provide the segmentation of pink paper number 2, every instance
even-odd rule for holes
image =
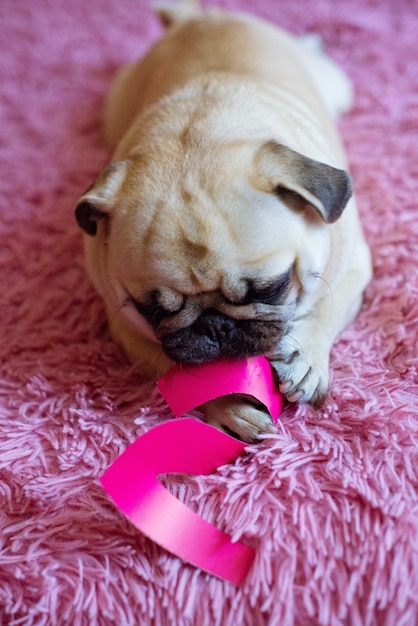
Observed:
[[[231,437],[206,424],[191,418],[185,418],[158,425],[136,440],[107,470],[101,478],[102,485],[118,507],[136,527],[161,546],[207,572],[238,585],[244,581],[254,559],[255,551],[249,546],[240,542],[232,542],[231,537],[197,515],[164,488],[157,478],[159,474],[177,472],[208,475],[222,465],[231,462],[244,452],[246,444]]]

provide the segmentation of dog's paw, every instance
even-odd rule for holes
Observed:
[[[325,400],[328,392],[329,372],[329,347],[322,333],[307,329],[295,322],[290,330],[283,338],[274,354],[269,357],[277,375],[279,391],[291,402],[307,402],[316,407],[321,406]]]
[[[233,395],[217,398],[206,403],[199,408],[203,412],[206,422],[222,431],[234,436],[245,442],[252,443],[258,440],[262,434],[277,432],[270,415],[265,407],[252,398],[241,395],[235,394]]]

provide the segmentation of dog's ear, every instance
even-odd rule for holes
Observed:
[[[194,17],[199,14],[201,9],[199,0],[179,0],[175,1],[171,0],[154,0],[152,6],[159,18],[163,26],[167,28],[171,26],[188,20],[189,19]]]
[[[352,180],[347,172],[309,158],[277,142],[272,141],[263,145],[257,154],[256,158],[258,170],[267,181],[271,190],[287,204],[299,208],[307,203],[313,206],[326,223],[333,223],[340,217],[352,194]]]
[[[110,213],[115,205],[117,194],[124,180],[126,171],[126,161],[112,163],[105,168],[98,178],[78,200],[75,210],[75,215],[78,225],[88,234],[92,236],[97,235],[97,225],[99,221],[107,220]]]

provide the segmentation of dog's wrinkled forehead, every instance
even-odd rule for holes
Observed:
[[[140,263],[138,278],[144,288],[150,289],[168,287],[177,292],[188,295],[219,292],[232,301],[238,301],[245,297],[250,283],[257,282],[261,285],[286,272],[295,260],[298,253],[298,242],[301,238],[301,220],[296,216],[292,216],[283,224],[284,210],[277,206],[277,199],[266,194],[260,199],[260,194],[248,185],[244,189],[234,190],[225,198],[211,197],[208,191],[201,188],[194,194],[172,194],[165,204],[157,209],[146,227],[142,221],[140,229],[135,227],[135,237],[128,238],[123,231],[124,267],[135,268]],[[161,297],[166,298],[163,289]]]
[[[265,299],[271,300],[282,285],[288,286],[295,275],[295,254],[291,247],[279,254],[264,255],[258,258],[239,254],[239,247],[234,256],[230,246],[229,253],[218,249],[215,245],[213,250],[209,250],[203,256],[188,249],[187,253],[168,255],[161,251],[159,255],[150,255],[147,269],[138,274],[138,278],[130,282],[138,292],[141,300],[155,300],[168,311],[176,311],[187,302],[195,309],[217,308],[226,302],[235,306]],[[181,243],[177,242],[174,245],[181,249]]]
[[[238,320],[254,319],[266,321],[281,319],[291,319],[297,295],[297,284],[293,265],[285,272],[269,281],[241,280],[242,288],[234,291],[236,295],[231,299],[220,289],[188,295],[169,288],[160,288],[144,294],[137,298],[131,296],[131,300],[137,309],[159,333],[163,334],[172,330],[189,326],[205,311],[214,310]]]

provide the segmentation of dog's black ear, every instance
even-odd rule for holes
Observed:
[[[79,199],[75,208],[75,215],[78,225],[89,235],[93,236],[97,234],[98,223],[102,221],[107,221],[108,217],[116,203],[118,192],[125,177],[126,169],[126,161],[112,163],[105,168],[97,179]]]
[[[92,236],[97,235],[97,225],[98,221],[106,218],[107,216],[106,212],[97,209],[95,205],[88,201],[81,201],[76,205],[75,214],[78,225],[88,234]]]
[[[307,157],[279,143],[272,141],[263,145],[257,156],[259,171],[267,179],[270,189],[289,205],[298,206],[308,203],[313,206],[326,223],[333,223],[340,217],[352,194],[353,190],[351,177],[346,171],[338,169]]]

